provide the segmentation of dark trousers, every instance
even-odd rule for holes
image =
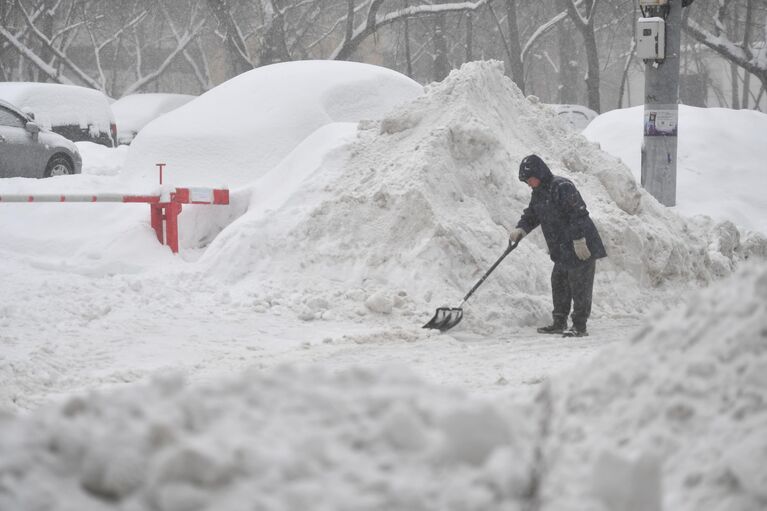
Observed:
[[[572,321],[575,326],[585,329],[591,310],[593,286],[595,270],[595,261],[592,259],[573,268],[567,268],[556,262],[551,275],[552,296],[554,308],[553,313],[554,318],[565,319],[570,312],[572,302]]]

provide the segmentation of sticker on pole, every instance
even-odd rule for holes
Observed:
[[[670,105],[668,106],[662,106],[656,109],[649,108],[645,108],[644,115],[644,136],[677,136],[678,128],[678,109]]]

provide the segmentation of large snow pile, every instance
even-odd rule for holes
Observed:
[[[265,374],[254,370],[216,384],[189,386],[178,376],[165,376],[138,388],[71,398],[58,406],[22,418],[0,417],[0,510],[83,511],[280,510],[476,510],[515,509],[531,493],[535,438],[525,409],[477,399],[458,391],[426,384],[396,366],[350,370],[333,375],[318,369],[285,368]]]
[[[767,189],[767,173],[765,169],[767,150],[763,134],[767,133],[767,114],[758,111],[715,108],[701,108],[679,105],[679,125],[677,181],[677,210],[684,215],[709,215],[718,220],[728,219],[743,228],[759,231],[767,236],[767,217],[763,213],[764,195],[762,191]],[[603,150],[621,159],[631,170],[638,182],[641,175],[641,155],[643,116],[643,106],[614,110],[601,115],[584,130],[584,136],[600,144]]]
[[[616,344],[602,352],[591,364],[556,379],[548,395],[551,409],[550,436],[546,445],[547,471],[544,482],[546,509],[650,511],[665,509],[678,511],[715,510],[758,510],[767,508],[767,283],[767,264],[748,266],[728,280],[692,297],[686,305],[667,315],[654,317],[629,343]]]
[[[739,260],[753,253],[764,255],[765,239],[741,243],[739,231],[730,223],[716,225],[704,219],[690,222],[667,210],[637,186],[627,167],[562,125],[551,110],[522,94],[503,73],[500,62],[468,63],[444,80],[427,88],[426,94],[394,110],[381,121],[362,123],[355,143],[344,151],[331,151],[312,173],[290,182],[290,193],[264,208],[264,197],[279,193],[283,173],[253,184],[251,208],[217,238],[204,257],[210,272],[257,295],[255,301],[267,308],[275,301],[291,306],[307,319],[392,312],[411,315],[458,300],[506,248],[508,233],[529,201],[530,190],[517,179],[518,162],[527,154],[539,153],[557,173],[572,178],[580,189],[605,242],[610,259],[600,261],[597,276],[595,314],[637,314],[660,302],[659,287],[677,295],[690,282],[707,282],[716,276],[728,274]],[[549,262],[539,229],[514,251],[472,299],[470,327],[530,324],[549,314]]]
[[[165,181],[178,186],[228,186],[233,188],[245,185],[260,177],[278,164],[299,144],[316,130],[328,124],[339,122],[357,122],[364,119],[378,119],[397,104],[420,95],[423,89],[418,83],[392,70],[367,64],[336,61],[301,61],[276,64],[255,69],[231,79],[146,126],[132,142],[124,172],[129,181],[157,183],[157,162],[167,163]]]

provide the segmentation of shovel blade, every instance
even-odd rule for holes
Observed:
[[[442,307],[437,309],[435,315],[422,328],[436,329],[443,332],[452,328],[459,324],[463,316],[463,312],[462,308],[458,307],[453,308],[449,307]]]

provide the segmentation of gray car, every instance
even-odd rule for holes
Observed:
[[[82,159],[75,144],[62,136],[42,128],[18,109],[5,101],[0,100],[0,177],[27,177],[38,178],[81,173]]]

